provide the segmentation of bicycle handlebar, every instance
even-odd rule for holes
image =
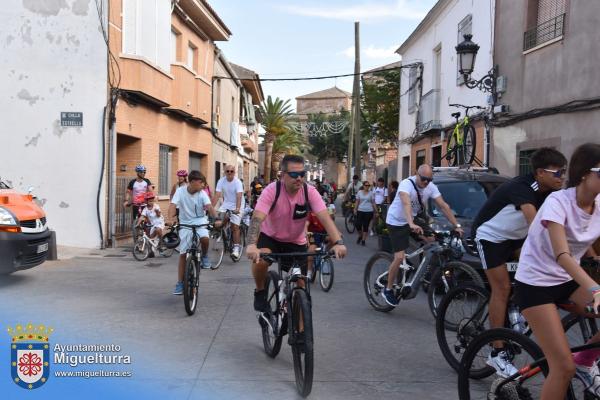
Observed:
[[[325,253],[321,252],[290,252],[288,253],[261,253],[258,255],[262,258],[266,257],[276,259],[286,257],[304,257],[321,256]],[[330,256],[335,256],[334,252],[330,250],[326,254]]]
[[[477,105],[473,106],[467,106],[460,104],[450,104],[448,105],[452,107],[463,108],[467,110],[474,109],[482,109],[480,110],[486,109],[486,107],[478,106]]]
[[[209,223],[197,225],[195,225],[181,224],[181,223],[177,225],[180,227],[181,227],[193,229],[197,229],[205,227],[210,227],[213,225]]]

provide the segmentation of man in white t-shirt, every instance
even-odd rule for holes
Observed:
[[[377,181],[377,185],[373,190],[374,194],[375,204],[378,206],[380,206],[386,202],[388,194],[388,191],[386,187],[385,188],[385,183],[384,179],[380,177]]]
[[[222,197],[223,201],[218,211],[221,212],[231,211],[230,221],[232,225],[233,241],[234,244],[232,254],[235,259],[239,259],[241,251],[240,228],[241,218],[241,214],[240,210],[244,210],[243,188],[243,184],[235,175],[235,167],[228,164],[225,168],[225,176],[220,179],[217,184],[215,197],[213,203],[214,207]]]
[[[187,186],[183,186],[177,189],[173,197],[169,206],[167,222],[170,224],[173,223],[176,217],[176,210],[179,209],[179,220],[180,224],[191,225],[200,225],[208,223],[207,212],[214,217],[218,217],[206,192],[203,190],[206,184],[206,178],[198,171],[191,171],[188,177],[189,182]],[[180,243],[177,249],[180,254],[178,266],[178,280],[173,295],[179,295],[183,294],[183,281],[186,258],[186,254],[192,243],[193,233],[191,228],[180,227],[179,232]],[[209,233],[206,228],[197,228],[195,234],[199,237],[202,251],[202,268],[211,268],[211,264],[208,257]],[[215,227],[220,227],[220,220],[215,221]]]
[[[415,223],[413,218],[421,211],[425,211],[426,204],[430,198],[434,200],[437,206],[450,222],[459,234],[463,234],[461,226],[457,221],[449,206],[443,199],[436,185],[432,183],[433,179],[433,170],[429,165],[423,164],[419,167],[416,175],[403,180],[399,186],[398,193],[389,208],[386,219],[392,248],[394,252],[394,258],[389,267],[389,272],[387,288],[382,291],[382,295],[387,303],[392,306],[397,306],[398,300],[391,289],[396,280],[398,270],[404,259],[406,249],[409,245],[409,239],[411,232],[422,235],[424,229]]]

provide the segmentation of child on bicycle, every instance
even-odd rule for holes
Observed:
[[[147,192],[145,196],[146,207],[142,211],[138,220],[136,226],[139,226],[143,221],[150,225],[149,237],[153,238],[157,236],[162,237],[165,224],[164,219],[161,212],[159,204],[155,202],[155,195],[151,192]]]
[[[585,305],[592,302],[595,310],[600,306],[600,286],[580,266],[580,260],[600,236],[600,144],[587,143],[578,147],[573,154],[568,169],[568,188],[550,194],[531,223],[528,235],[521,252],[516,276],[515,299],[533,332],[548,361],[549,372],[542,388],[541,399],[564,399],[570,382],[574,375],[585,384],[586,390],[596,396],[600,395],[600,379],[597,360],[600,355],[600,349],[594,349],[572,354],[555,304],[569,300],[576,303],[579,311],[583,313]],[[589,340],[594,343],[600,342],[600,332]]]

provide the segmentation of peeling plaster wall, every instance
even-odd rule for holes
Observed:
[[[102,112],[107,99],[106,47],[102,37],[99,20],[94,0],[6,0],[0,10],[0,76],[2,125],[0,129],[0,177],[9,182],[17,189],[26,191],[32,185],[35,194],[43,200],[49,226],[56,231],[58,245],[97,248],[100,242],[96,211],[96,198],[101,167],[102,147]],[[83,112],[83,127],[61,127],[60,122],[60,111]],[[105,184],[101,196],[102,222],[104,218]]]

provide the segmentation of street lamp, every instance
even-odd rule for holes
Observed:
[[[471,75],[474,70],[475,62],[477,53],[480,47],[475,43],[471,41],[472,35],[470,34],[464,34],[464,41],[459,44],[455,47],[459,61],[459,72],[463,75],[466,86],[471,89],[476,88],[485,92],[491,92],[495,103],[496,89],[496,67],[493,67],[485,76],[478,80],[471,79]]]

